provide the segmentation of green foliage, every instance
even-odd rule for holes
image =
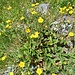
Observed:
[[[37,14],[31,14],[31,10],[29,13],[30,16],[26,15],[26,10],[29,9],[29,11],[32,7],[30,2],[25,0],[15,0],[9,1],[0,0],[0,12],[1,10],[0,17],[0,69],[2,69],[4,70],[10,66],[15,65],[17,71],[13,71],[15,75],[19,75],[23,73],[25,73],[25,75],[29,75],[27,73],[28,71],[33,75],[33,73],[36,75],[36,71],[38,67],[42,68],[43,72],[42,75],[46,75],[50,74],[50,75],[54,73],[57,75],[74,75],[75,73],[75,54],[73,49],[75,49],[67,45],[68,41],[71,41],[73,37],[60,35],[57,31],[52,30],[50,27],[51,23],[56,19],[62,15],[60,14],[57,15],[57,14],[59,11],[58,7],[59,8],[67,5],[67,4],[69,1],[72,6],[74,3],[74,1],[72,0],[49,0],[41,1],[41,2],[38,0],[39,3],[48,2],[50,4],[51,4],[49,11],[50,12],[46,15],[44,15],[40,13],[35,10],[38,6],[33,7]],[[25,62],[25,66],[22,68],[20,68],[19,64],[21,61]],[[38,20],[40,16],[44,21],[41,24]],[[4,56],[6,56],[6,59],[2,60],[3,55]],[[73,13],[73,17],[75,14],[75,13]],[[71,16],[70,14],[69,16]]]

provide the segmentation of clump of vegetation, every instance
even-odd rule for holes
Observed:
[[[61,2],[63,2],[65,1],[61,0],[55,1],[57,0],[52,1],[48,0],[39,2],[31,3],[28,1],[23,0],[19,1],[20,0],[16,1],[12,0],[13,1],[6,1],[2,0],[4,1],[0,1],[0,12],[1,10],[0,17],[0,72],[1,74],[10,75],[65,75],[74,75],[75,73],[75,54],[74,49],[75,49],[74,45],[75,39],[75,34],[74,27],[75,21],[72,21],[72,22],[68,19],[67,21],[66,17],[71,17],[75,18],[74,15],[75,15],[74,11],[75,11],[74,5],[75,1],[74,2],[68,1],[66,0],[65,2],[66,3],[61,6]],[[45,2],[49,3],[51,5],[48,10],[46,15],[45,15],[37,10],[37,9],[41,3],[45,3]],[[58,18],[62,17],[65,16],[65,18],[60,21],[58,21]],[[68,31],[65,36],[64,33],[69,27],[69,31]],[[63,28],[61,32],[61,30],[62,26]]]

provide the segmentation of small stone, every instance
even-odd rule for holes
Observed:
[[[32,3],[36,2],[36,0],[31,0]]]
[[[60,22],[57,21],[55,21],[51,24],[58,24]]]
[[[49,2],[48,4],[43,3],[45,4],[40,4],[37,9],[37,10],[45,15],[47,14],[49,6]]]

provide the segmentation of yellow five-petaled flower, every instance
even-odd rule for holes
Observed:
[[[10,28],[9,29],[13,27],[8,24],[4,27],[6,28]]]
[[[38,23],[43,23],[44,19],[41,17],[38,18]]]
[[[24,20],[24,16],[23,15],[20,19],[20,20]]]
[[[68,23],[70,23],[70,20],[67,20]]]
[[[69,9],[73,9],[72,6],[69,6]]]
[[[43,71],[41,68],[37,68],[36,73],[39,75],[41,75]]]
[[[35,4],[36,6],[40,4],[38,3]]]
[[[14,73],[12,72],[10,72],[10,75],[14,75]]]
[[[72,10],[68,12],[70,13],[68,14],[72,15],[74,11]]]
[[[0,31],[0,35],[1,37],[1,33]]]
[[[31,14],[33,15],[38,13],[36,11],[32,11]]]
[[[39,32],[37,30],[35,33],[30,35],[30,38],[38,38],[39,36]]]
[[[26,33],[30,33],[30,29],[29,28],[25,30]]]
[[[11,21],[12,20],[7,20],[6,23],[10,23]]]
[[[30,75],[30,72],[28,70],[27,74]]]
[[[13,7],[10,6],[6,9],[9,10]]]
[[[25,75],[23,72],[22,75]]]
[[[52,73],[52,75],[56,75],[58,74]]]
[[[19,67],[23,68],[25,65],[25,63],[21,61],[19,64]]]
[[[69,32],[68,36],[74,36],[74,33],[73,32]]]
[[[33,7],[36,5],[34,4],[30,5]]]
[[[1,60],[4,61],[6,59],[6,55],[2,57]]]

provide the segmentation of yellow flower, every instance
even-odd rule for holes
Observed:
[[[33,38],[38,38],[38,34],[35,34]]]
[[[64,62],[62,63],[66,65],[67,63],[68,62]]]
[[[30,29],[29,28],[25,30],[26,33],[30,33]]]
[[[8,23],[5,27],[5,28],[9,28],[9,29],[13,27],[11,25],[10,27]]]
[[[74,33],[73,32],[69,32],[68,36],[74,36]]]
[[[59,12],[62,13],[63,12],[63,8],[60,8]]]
[[[66,6],[65,6],[61,9],[65,10],[66,8]]]
[[[7,20],[6,23],[10,23],[11,21],[12,20]]]
[[[62,10],[60,10],[59,13],[62,13]]]
[[[41,75],[43,71],[42,70],[41,68],[37,68],[36,73],[39,75]]]
[[[31,14],[33,15],[38,13],[36,11],[32,11]]]
[[[33,7],[36,5],[34,4],[30,5]]]
[[[52,73],[52,75],[56,75],[58,74]]]
[[[24,16],[23,15],[20,19],[20,20],[24,20]]]
[[[6,55],[2,57],[1,60],[4,61],[6,59]]]
[[[29,70],[27,74],[30,75],[30,74]]]
[[[70,20],[67,20],[68,23],[70,23]]]
[[[68,12],[69,10],[67,7],[66,11]]]
[[[21,61],[19,64],[19,65],[22,69],[25,65],[25,63]]]
[[[10,75],[14,75],[14,73],[12,72],[10,72]]]
[[[25,75],[23,72],[22,75]]]
[[[13,28],[11,27],[13,26],[9,26],[9,29]]]
[[[35,32],[33,35],[33,38],[38,38],[39,34],[38,36],[39,32]]]
[[[60,11],[59,12],[59,13],[64,14],[66,12]]]
[[[13,7],[10,6],[6,9],[9,10]]]
[[[30,11],[33,11],[34,9],[35,8],[30,8]]]
[[[0,35],[1,37],[1,33],[0,31]]]
[[[5,28],[9,28],[9,24],[8,23],[5,27]]]
[[[64,8],[60,8],[60,11],[64,10],[62,9]]]
[[[63,38],[65,37],[60,37],[61,40],[65,39]]]
[[[72,10],[70,11],[69,12],[70,15],[73,14],[74,11]]]
[[[38,38],[38,36],[39,32],[35,32],[34,34],[31,34],[30,38]]]
[[[33,33],[36,35],[37,35],[40,33],[38,32]]]
[[[43,23],[44,19],[41,17],[38,18],[38,23]]]
[[[34,38],[34,36],[36,35],[32,34],[31,33],[30,38]]]
[[[38,3],[35,4],[36,6],[40,4]]]
[[[69,9],[72,9],[71,5],[70,7],[69,5]]]

